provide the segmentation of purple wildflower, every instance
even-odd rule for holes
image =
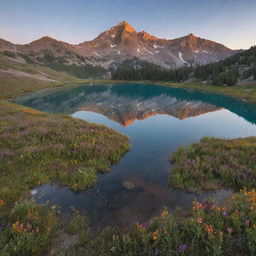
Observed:
[[[224,216],[228,216],[228,214],[225,210],[222,214]]]
[[[148,228],[147,227],[147,222],[146,224],[145,222],[141,224],[144,229]]]
[[[187,250],[187,245],[185,244],[183,244],[179,246],[178,251],[181,253]]]

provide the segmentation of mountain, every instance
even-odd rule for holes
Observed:
[[[150,64],[151,63],[144,64],[138,67],[120,67],[111,73],[111,78],[114,80],[143,80],[160,81],[183,82],[194,81],[198,82],[201,81],[205,83],[216,85],[223,85],[230,86],[238,84],[240,85],[254,83],[255,85],[256,77],[256,46],[254,46],[249,49],[238,53],[221,61],[198,66],[181,67],[177,69],[169,70],[162,69],[157,66]]]
[[[70,44],[48,37],[44,37],[40,39],[24,45],[19,45],[0,39],[0,50],[3,54],[13,58],[17,56],[24,58],[26,62],[44,65],[59,71],[65,71],[79,78],[96,77],[108,77],[110,72],[123,65],[127,66],[138,66],[144,63],[152,63],[166,69],[210,63],[222,60],[238,52],[228,48],[221,44],[209,40],[203,39],[192,34],[179,38],[171,40],[161,39],[149,34],[146,31],[138,32],[130,25],[124,21],[105,31],[93,40],[83,42],[77,45]]]

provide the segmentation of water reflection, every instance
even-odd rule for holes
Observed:
[[[116,84],[114,85],[93,85],[59,88],[45,90],[41,91],[17,98],[15,102],[41,110],[54,113],[67,113],[71,114],[80,110],[93,111],[104,115],[124,125],[130,125],[136,118],[140,120],[158,114],[167,114],[182,119],[195,116],[223,108],[227,109],[253,123],[256,123],[255,107],[238,100],[229,97],[190,90],[175,88],[162,87],[148,84]]]

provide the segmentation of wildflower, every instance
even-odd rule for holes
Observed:
[[[232,228],[228,227],[230,228],[227,228],[227,232],[230,233],[233,231]]]
[[[137,226],[137,230],[143,232],[141,231],[145,231],[145,229],[144,225],[137,223],[136,228]]]
[[[15,232],[19,231],[18,230],[19,221],[16,221],[16,222],[12,224],[12,230]]]
[[[0,206],[3,206],[4,204],[4,200],[0,199]]]
[[[170,212],[166,209],[164,209],[161,214],[161,217],[164,217],[168,215],[169,213]]]
[[[214,230],[212,225],[206,224],[205,227],[205,231],[207,231],[209,233],[213,233]]]
[[[164,228],[163,233],[164,235],[168,235],[168,231],[165,229]]]
[[[16,221],[16,222],[12,224],[12,229],[14,232],[21,233],[22,231],[26,231],[26,229],[23,229],[23,224],[18,221]]]
[[[225,210],[222,214],[224,216],[228,216],[228,214]]]
[[[193,201],[194,208],[193,206],[193,210],[203,209],[203,205],[199,202],[195,201],[194,203]]]
[[[248,227],[250,225],[250,221],[249,220],[245,220],[245,223]]]
[[[179,253],[181,253],[187,250],[187,245],[185,244],[183,244],[179,246],[178,249]]]
[[[151,234],[153,234],[153,240],[157,240],[159,235],[159,233],[157,229],[156,231],[155,231]]]
[[[208,210],[212,208],[213,209],[219,208],[215,205],[213,204],[211,204],[213,203],[207,200],[205,200],[202,204],[202,208]]]
[[[197,221],[200,225],[203,221],[203,220],[201,217],[197,219]]]
[[[159,250],[157,248],[155,251],[155,255],[159,255]]]

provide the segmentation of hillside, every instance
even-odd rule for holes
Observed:
[[[1,89],[0,100],[4,98],[9,98],[32,91],[36,89],[40,89],[48,87],[56,86],[60,85],[64,83],[77,83],[81,80],[64,72],[59,72],[44,66],[40,65],[30,64],[24,61],[24,59],[20,57],[10,57],[0,54],[0,83]]]

